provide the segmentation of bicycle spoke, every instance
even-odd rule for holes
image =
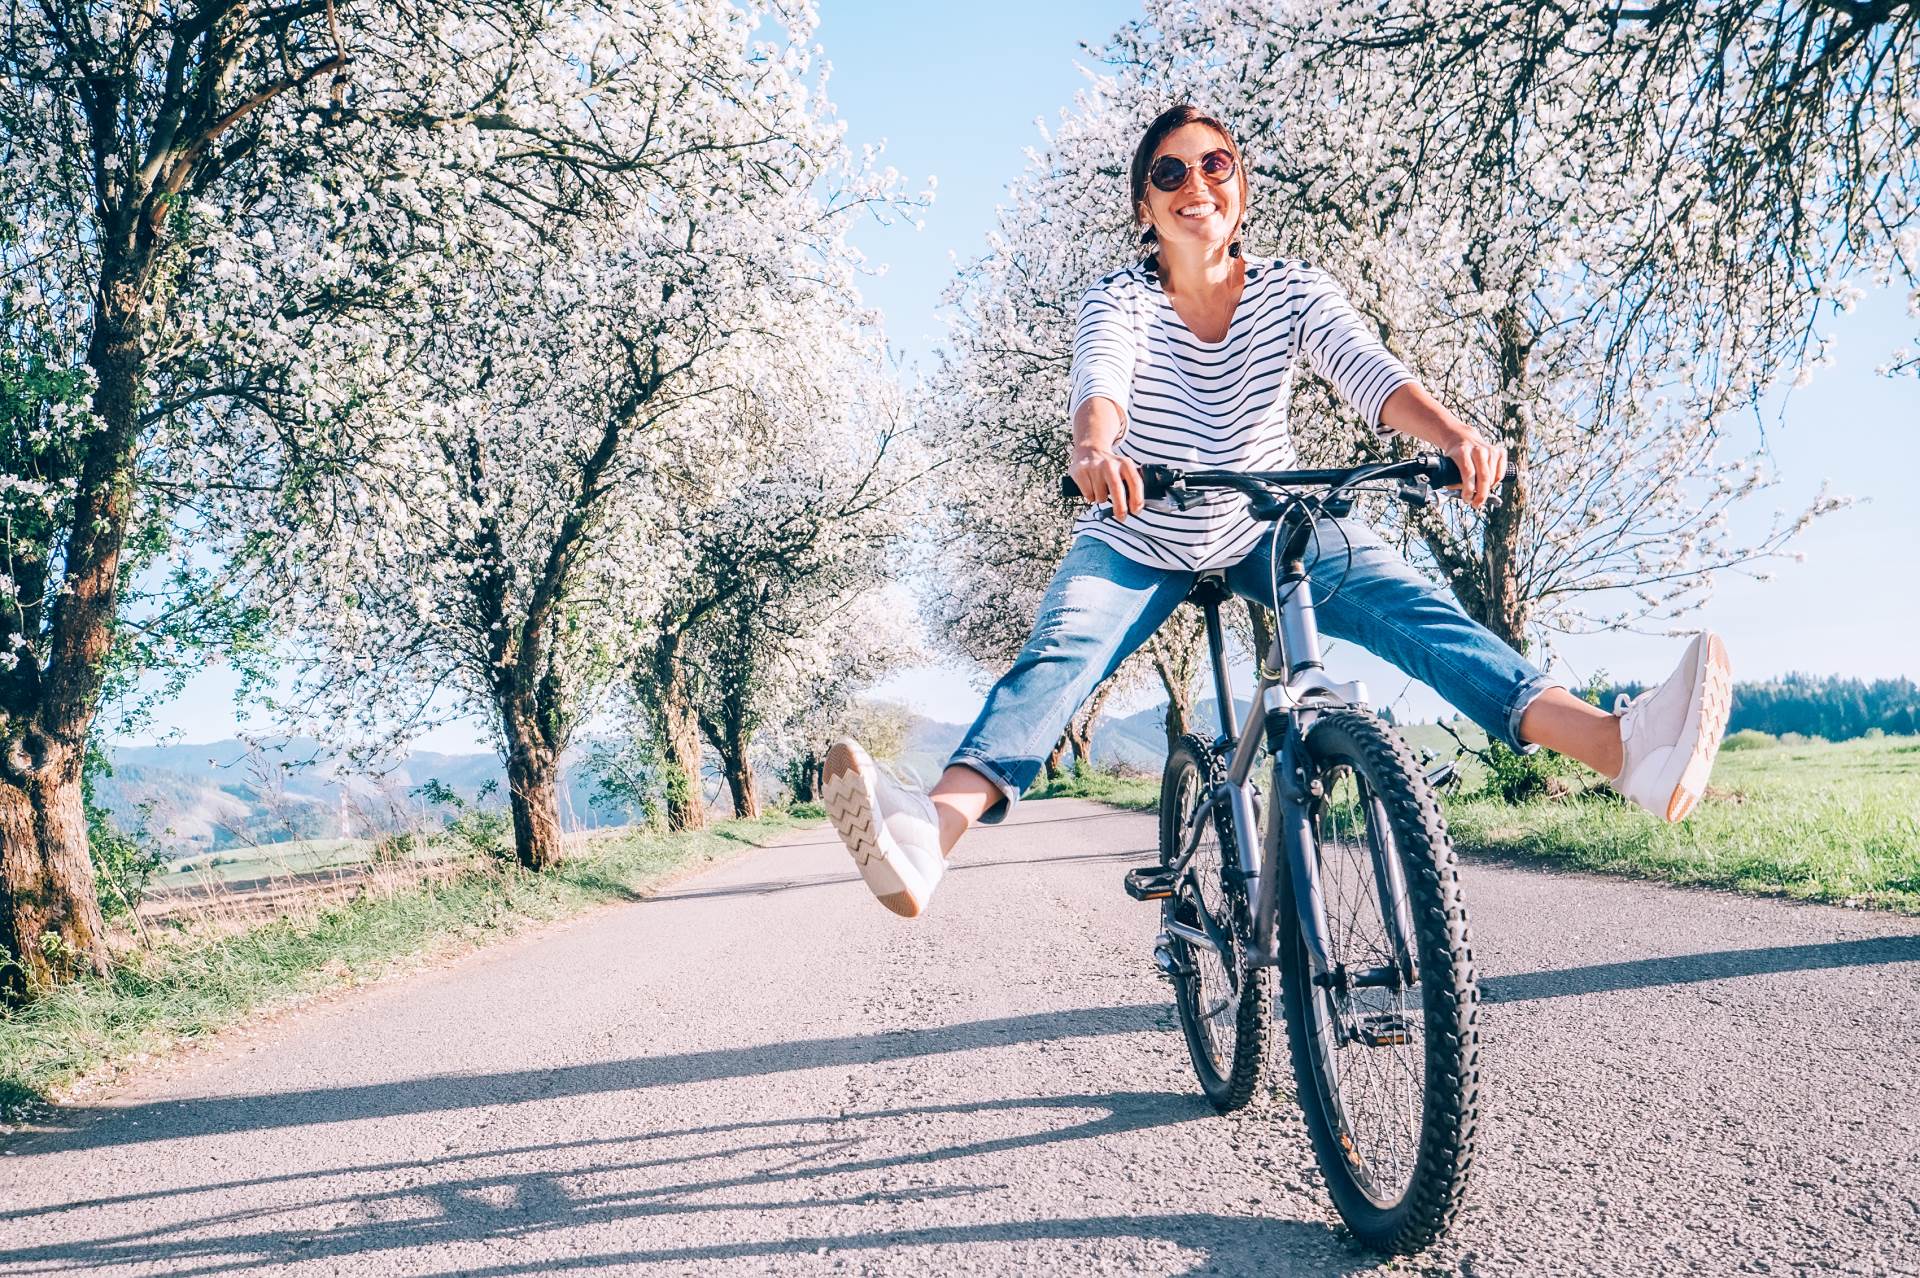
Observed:
[[[1395,1201],[1404,1192],[1417,1162],[1424,1077],[1424,1032],[1417,1001],[1408,989],[1396,986],[1349,987],[1334,995],[1323,1050],[1331,1090],[1337,1094],[1336,1118],[1355,1166],[1356,1179],[1378,1201]],[[1347,767],[1324,774],[1317,833],[1331,961],[1350,980],[1362,971],[1400,971],[1398,949],[1387,920],[1394,917],[1395,902],[1383,901],[1374,857],[1376,848],[1395,856],[1390,831],[1381,826],[1381,808],[1361,777]]]

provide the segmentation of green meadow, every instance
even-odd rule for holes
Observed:
[[[1514,804],[1476,795],[1483,773],[1471,760],[1446,801],[1447,820],[1458,849],[1575,869],[1920,914],[1920,737],[1871,737],[1842,742],[1772,738],[1755,732],[1730,737],[1716,764],[1708,794],[1689,821],[1672,827],[1627,806],[1604,787]],[[1158,804],[1158,778],[1095,774],[1063,777],[1034,796],[1090,798],[1130,808],[1151,809]],[[1406,734],[1445,758],[1452,743],[1441,729],[1418,724]]]

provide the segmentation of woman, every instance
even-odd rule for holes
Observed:
[[[1183,104],[1164,113],[1147,128],[1131,163],[1131,203],[1149,252],[1143,262],[1097,282],[1081,301],[1072,372],[1070,473],[1094,510],[1079,518],[1075,540],[1044,597],[1031,640],[998,684],[930,795],[882,774],[856,742],[842,741],[829,752],[824,788],[827,810],[871,889],[893,911],[912,918],[925,909],[954,845],[973,822],[1004,820],[1085,696],[1147,639],[1185,598],[1199,571],[1221,569],[1234,592],[1263,603],[1270,594],[1268,526],[1252,521],[1239,494],[1211,491],[1184,511],[1145,507],[1140,463],[1264,471],[1295,464],[1286,411],[1294,366],[1302,357],[1379,431],[1411,435],[1454,459],[1462,473],[1461,496],[1478,509],[1505,474],[1505,454],[1435,401],[1369,331],[1329,277],[1300,261],[1253,259],[1240,252],[1248,184],[1237,146],[1221,122]],[[1431,686],[1490,735],[1518,750],[1554,749],[1611,778],[1622,794],[1669,822],[1683,819],[1700,797],[1727,718],[1730,675],[1718,636],[1696,635],[1669,681],[1609,714],[1574,696],[1465,614],[1451,596],[1418,574],[1357,520],[1315,538],[1335,550],[1309,564],[1322,631],[1361,644]]]

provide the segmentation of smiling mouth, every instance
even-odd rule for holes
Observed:
[[[1199,218],[1207,216],[1219,211],[1218,206],[1211,204],[1194,204],[1176,210],[1177,215],[1186,218]]]

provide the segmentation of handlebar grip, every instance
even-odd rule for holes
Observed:
[[[1145,497],[1149,502],[1166,498],[1181,478],[1181,473],[1161,464],[1150,463],[1140,466]],[[1071,500],[1082,500],[1081,492],[1077,482],[1069,474],[1061,476],[1058,487],[1062,496]]]
[[[1459,467],[1453,459],[1443,456],[1435,456],[1428,472],[1428,479],[1434,488],[1446,488],[1461,484],[1463,480]]]

